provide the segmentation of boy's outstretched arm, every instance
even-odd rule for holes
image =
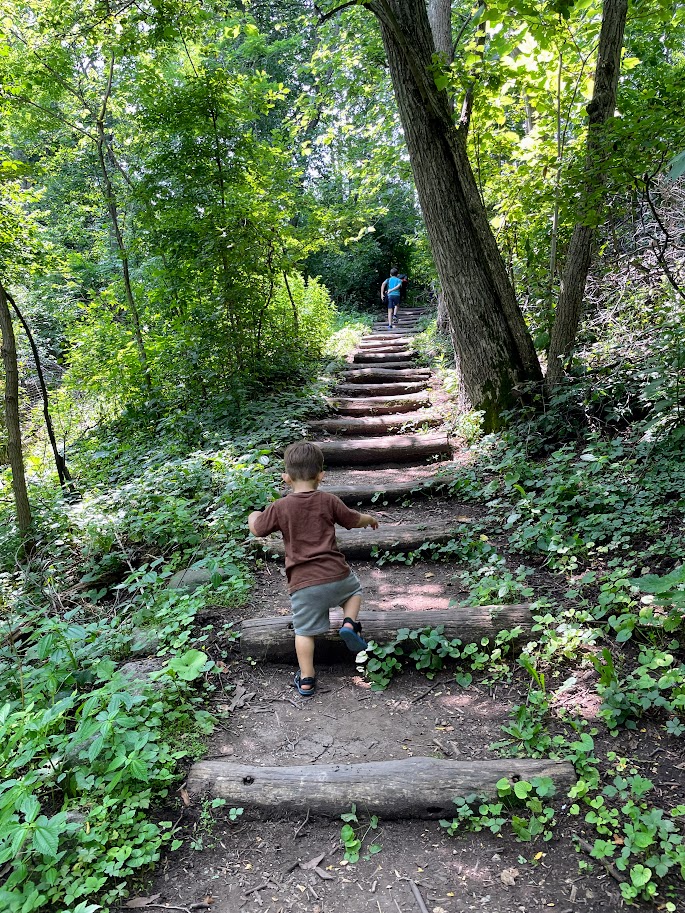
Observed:
[[[263,511],[252,511],[248,517],[248,527],[250,531],[253,535],[258,536],[257,532],[254,525],[257,519],[262,515]]]
[[[371,528],[376,529],[379,527],[379,520],[371,515],[365,514],[361,514],[355,528],[365,528],[370,526]]]

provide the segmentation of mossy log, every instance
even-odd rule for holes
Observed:
[[[414,393],[426,389],[429,379],[428,378],[413,382],[384,383],[376,384],[349,384],[345,383],[337,385],[335,392],[345,395],[362,396],[389,395],[396,395]]]
[[[573,767],[569,762],[522,759],[455,761],[424,757],[350,764],[315,764],[287,767],[264,767],[221,760],[199,761],[189,771],[187,786],[192,795],[209,795],[226,799],[228,805],[257,810],[267,816],[302,815],[305,809],[314,816],[338,817],[354,804],[365,813],[389,819],[421,819],[450,818],[455,815],[454,798],[475,794],[494,799],[497,795],[497,782],[503,777],[515,782],[545,776],[553,779],[561,796],[576,780]]]

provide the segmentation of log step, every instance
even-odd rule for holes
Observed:
[[[341,375],[346,383],[357,383],[361,384],[374,383],[395,383],[403,381],[410,383],[429,379],[431,374],[430,369],[415,368],[411,369],[390,369],[383,367],[370,367],[345,370]]]
[[[365,638],[380,644],[388,643],[402,629],[418,630],[443,626],[445,635],[449,640],[458,638],[463,644],[480,643],[482,637],[493,638],[502,631],[521,627],[523,636],[527,638],[533,622],[530,604],[469,607],[454,607],[447,610],[429,610],[415,611],[404,609],[369,611],[365,606],[361,618]],[[291,615],[248,619],[241,623],[240,648],[243,656],[263,661],[297,663]],[[330,627],[327,633],[317,636],[317,661],[324,662],[351,661],[350,653],[338,634],[343,620],[343,611],[333,608],[330,613]]]
[[[367,415],[382,415],[411,412],[422,407],[431,405],[427,392],[422,392],[400,396],[379,396],[371,398],[327,398],[328,406],[342,415],[362,416]]]
[[[382,435],[400,430],[408,425],[417,425],[432,426],[440,424],[443,419],[439,414],[426,410],[396,415],[339,418],[324,419],[308,423],[309,430],[314,433],[345,435]]]
[[[405,345],[409,343],[412,337],[408,335],[394,336],[380,335],[371,335],[364,337],[360,340],[360,347],[365,348],[372,348],[379,345]]]
[[[396,553],[414,550],[425,544],[440,546],[451,540],[453,536],[453,526],[448,523],[433,523],[428,530],[424,524],[405,524],[394,527],[382,527],[378,530],[357,529],[353,530],[337,530],[336,538],[338,546],[345,556],[352,559],[363,559],[387,552]],[[252,540],[266,552],[266,556],[283,557],[285,553],[283,540],[278,533],[279,538],[269,537]]]
[[[385,501],[392,501],[401,500],[415,496],[426,495],[446,484],[444,479],[437,477],[418,479],[411,479],[406,481],[390,482],[377,481],[373,484],[358,483],[347,485],[326,485],[325,490],[338,497],[350,506],[355,507],[359,504],[366,503],[373,503],[378,500]]]
[[[419,461],[431,456],[451,456],[452,447],[446,434],[435,434],[429,435],[411,434],[399,436],[392,435],[339,441],[326,441],[316,442],[323,452],[325,465],[351,465]]]
[[[522,759],[479,760],[474,762],[445,760],[428,757],[414,757],[397,760],[349,764],[316,764],[286,767],[263,767],[222,760],[208,760],[195,763],[189,772],[187,786],[192,795],[206,794],[226,799],[228,805],[248,808],[276,817],[294,813],[301,816],[306,807],[310,815],[338,817],[354,803],[366,813],[386,818],[434,819],[455,817],[454,798],[476,794],[491,798],[497,797],[497,781],[504,777],[514,780],[552,777],[560,794],[576,781],[573,766],[568,762]]]
[[[344,383],[337,385],[335,389],[336,394],[367,396],[408,394],[418,392],[427,388],[428,384],[428,378],[412,382],[404,382],[371,384],[353,383],[355,384]]]
[[[350,370],[403,370],[420,371],[424,370],[413,361],[404,359],[399,361],[399,357],[397,361],[384,362],[376,365],[371,364],[365,365],[361,365],[357,364],[351,367]]]
[[[398,349],[395,351],[367,352],[357,351],[353,358],[353,363],[374,363],[391,362],[399,360],[409,359],[413,359],[413,353],[408,349]]]

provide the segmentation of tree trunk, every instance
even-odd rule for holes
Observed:
[[[0,282],[0,331],[2,335],[2,356],[5,374],[5,416],[8,440],[7,446],[9,462],[12,473],[12,484],[16,508],[17,526],[27,549],[30,550],[32,521],[31,511],[27,492],[22,448],[19,409],[19,389],[16,344],[7,294]]]
[[[573,232],[562,277],[561,289],[551,333],[546,380],[547,389],[552,389],[564,377],[564,364],[574,345],[581,314],[584,292],[592,256],[592,248],[599,219],[599,209],[603,202],[603,167],[610,153],[605,147],[603,127],[614,114],[620,67],[620,61],[627,15],[628,0],[604,0],[602,21],[592,99],[587,107],[588,123],[585,175],[582,207],[579,220]]]
[[[481,201],[462,138],[454,127],[448,94],[437,89],[431,74],[434,46],[424,0],[375,0],[369,5],[379,21],[418,194],[434,259],[450,318],[451,331],[465,394],[471,406],[484,412],[484,428],[489,431],[500,424],[500,412],[513,404],[517,384],[541,380],[539,363]]]
[[[569,762],[521,759],[462,761],[445,760],[432,757],[410,757],[398,760],[378,761],[355,764],[316,764],[274,767],[244,765],[222,760],[208,760],[195,763],[190,770],[187,785],[193,795],[208,794],[226,799],[228,805],[258,809],[264,814],[302,814],[305,808],[313,815],[338,817],[354,803],[366,813],[392,819],[427,819],[456,817],[455,798],[473,795],[494,798],[498,796],[497,783],[501,778],[530,781],[533,777],[551,777],[561,796],[577,781],[573,767]]]
[[[520,627],[524,644],[528,638],[533,622],[530,604],[500,606],[454,607],[444,610],[415,610],[400,608],[378,611],[365,609],[362,618],[365,637],[379,644],[388,643],[401,629],[420,630],[441,626],[445,637],[450,640],[458,638],[464,644],[479,643],[483,637],[493,639],[502,631]],[[292,616],[272,616],[245,620],[241,626],[240,648],[242,654],[263,661],[296,663]],[[317,662],[321,662],[350,660],[349,650],[338,635],[345,614],[337,608],[330,611],[330,630],[317,638]]]
[[[58,449],[49,408],[49,397],[38,349],[30,327],[12,296],[6,290],[5,295],[15,312],[23,327],[26,334],[32,351],[42,397],[44,418],[47,432],[51,447],[60,485],[63,489],[72,479],[65,460]],[[74,485],[70,485],[71,492],[75,491]]]

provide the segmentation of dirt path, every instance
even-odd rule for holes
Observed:
[[[183,910],[207,908],[219,913],[263,911],[267,913],[422,913],[421,903],[432,913],[463,913],[476,910],[516,913],[546,909],[611,912],[621,907],[617,884],[609,878],[579,874],[577,857],[568,838],[572,825],[562,813],[552,844],[521,845],[509,837],[478,834],[450,839],[437,821],[384,821],[366,836],[360,861],[355,865],[345,864],[340,846],[340,819],[310,819],[305,803],[297,816],[260,816],[248,810],[231,822],[228,808],[212,808],[210,800],[195,796],[184,814],[195,845],[168,856],[150,893],[161,893],[160,903]],[[317,695],[303,700],[292,687],[293,667],[236,659],[225,664],[225,679],[239,689],[215,696],[215,711],[227,711],[227,725],[215,733],[208,757],[258,766],[319,765],[391,760],[414,756],[479,761],[498,757],[491,747],[513,706],[525,698],[514,688],[494,690],[476,681],[465,690],[447,672],[431,682],[414,672],[405,673],[385,692],[372,692],[350,658],[346,665],[319,665]],[[418,448],[415,460],[402,425],[389,423],[383,442],[368,443],[380,437],[377,422],[365,436],[358,423],[329,434],[321,422],[316,431],[335,467],[327,474],[326,488],[337,492],[344,488],[346,502],[377,513],[385,529],[415,530],[419,543],[428,530],[444,524],[479,524],[475,507],[415,493],[416,487],[458,466],[463,455],[446,453],[444,437],[428,426],[420,433],[435,444]],[[354,356],[340,417],[374,416],[373,398],[379,395],[385,412],[388,400],[380,390],[367,391],[366,374],[354,375],[358,368],[381,368],[372,378],[380,386],[412,376],[410,397],[428,396],[418,409],[412,407],[413,436],[423,413],[430,415],[435,377],[411,375],[412,353],[392,337],[408,339],[415,330],[416,314],[406,312],[397,331],[377,327]],[[377,612],[402,607],[417,613],[450,607],[450,600],[462,594],[456,565],[429,560],[410,565],[379,562],[370,556],[352,563],[363,582],[367,607]],[[288,615],[288,604],[280,562],[266,562],[244,617]],[[401,465],[393,460],[393,447],[404,439]],[[372,494],[387,485],[392,494],[379,497]],[[359,409],[349,403],[356,399],[368,404]],[[355,454],[352,466],[345,456]]]

